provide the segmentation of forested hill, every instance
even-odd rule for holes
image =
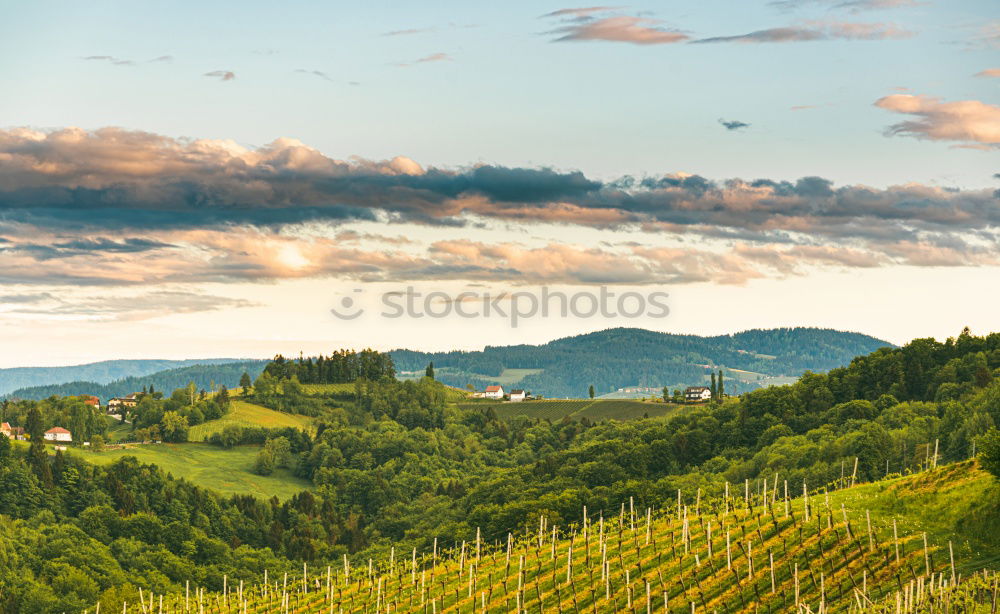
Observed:
[[[806,371],[822,372],[848,364],[855,357],[893,344],[863,334],[816,328],[787,328],[747,331],[735,334],[707,337],[671,334],[632,328],[615,328],[556,340],[542,345],[488,346],[483,351],[428,353],[401,349],[390,352],[400,372],[422,371],[428,362],[434,362],[440,380],[461,387],[471,384],[477,387],[496,381],[507,370],[535,370],[512,383],[538,394],[549,396],[582,396],[592,383],[599,395],[629,386],[676,387],[706,383],[711,372],[722,369],[726,372],[728,393],[740,392],[773,383],[773,378],[783,376],[795,377]]]
[[[111,360],[71,366],[45,367],[21,367],[0,369],[0,396],[21,388],[83,381],[104,384],[127,377],[139,377],[170,369],[174,369],[196,365],[210,365],[234,362],[241,360],[234,358],[217,358],[213,359],[196,359],[174,360],[157,359]]]
[[[112,397],[123,396],[153,386],[156,390],[165,391],[186,387],[192,381],[198,389],[208,390],[213,386],[237,387],[242,373],[247,372],[255,379],[262,371],[268,361],[262,360],[234,361],[221,363],[210,361],[206,364],[197,360],[191,361],[176,361],[186,363],[193,362],[199,364],[164,370],[140,376],[129,376],[106,383],[98,383],[94,381],[77,381],[23,388],[12,391],[7,396],[20,399],[43,399],[53,395],[68,396],[87,394],[96,395],[104,401]]]

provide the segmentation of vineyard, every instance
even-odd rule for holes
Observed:
[[[120,604],[121,612],[257,612],[317,613],[408,612],[724,612],[728,613],[861,611],[882,612],[996,612],[998,577],[994,572],[969,570],[956,560],[953,542],[933,543],[924,532],[906,532],[896,517],[879,517],[860,505],[849,509],[828,491],[810,492],[806,485],[775,479],[726,486],[726,496],[709,500],[696,493],[680,493],[669,509],[637,509],[631,499],[610,515],[583,511],[583,522],[569,527],[553,526],[542,516],[536,526],[488,544],[480,536],[447,549],[390,553],[388,559],[354,567],[346,558],[339,566],[268,576],[259,585],[225,584],[222,591],[210,593],[189,585],[184,593],[163,596],[144,593],[141,604]],[[969,462],[895,480],[898,492],[906,492],[927,475],[956,476],[975,470]]]
[[[479,402],[458,404],[463,409],[483,409],[490,406],[501,417],[511,417],[522,415],[540,419],[559,420],[565,417],[576,419],[585,417],[590,421],[615,420],[630,420],[667,415],[678,410],[680,406],[662,403],[653,403],[623,399],[594,399],[592,400],[547,400],[527,401],[516,403],[489,403]]]

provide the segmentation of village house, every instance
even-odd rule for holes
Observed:
[[[521,389],[512,389],[509,395],[509,400],[512,402],[520,402],[525,400],[527,396],[525,391]]]
[[[487,387],[483,395],[484,398],[495,399],[503,399],[505,395],[503,388],[499,385],[492,385]]]
[[[0,426],[0,433],[13,440],[16,439],[24,439],[24,429],[20,427],[12,427],[8,422],[3,422]]]
[[[72,436],[70,431],[61,427],[55,427],[44,432],[44,439],[49,441],[68,442],[72,442]]]
[[[95,408],[100,409],[101,405],[100,404],[100,400],[97,396],[89,395],[84,395],[82,396],[84,404],[91,406]]]
[[[687,387],[684,394],[686,401],[691,402],[702,402],[711,400],[712,396],[711,388],[701,386],[695,387]]]
[[[134,408],[138,403],[139,393],[133,393],[123,397],[115,397],[108,400],[107,407],[108,413],[122,413],[126,409]]]

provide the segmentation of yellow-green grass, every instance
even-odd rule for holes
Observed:
[[[559,420],[565,417],[576,419],[586,418],[591,421],[616,420],[621,421],[664,416],[680,410],[682,406],[666,403],[657,403],[623,399],[589,399],[587,400],[545,400],[514,402],[479,401],[459,404],[462,409],[484,409],[491,406],[499,416],[506,417],[525,416],[542,419]]]
[[[289,427],[309,430],[312,422],[311,418],[304,416],[277,411],[241,400],[232,400],[229,411],[221,418],[213,420],[191,427],[189,431],[189,441],[204,441],[213,434],[222,431],[225,427],[233,425],[240,426],[260,426],[268,428],[278,428]]]
[[[199,486],[225,495],[236,494],[247,494],[262,498],[278,497],[285,499],[296,493],[311,488],[310,482],[293,476],[287,469],[278,469],[270,476],[258,476],[251,471],[259,446],[239,446],[229,449],[202,443],[189,443],[177,444],[163,443],[158,444],[133,445],[122,449],[112,449],[96,452],[81,449],[70,452],[89,462],[105,465],[125,456],[135,456],[140,462],[156,465],[177,478],[183,478]]]
[[[929,542],[946,545],[948,540],[952,540],[959,571],[970,571],[981,568],[1000,569],[1000,481],[994,479],[971,462],[952,464],[927,472],[901,478],[860,485],[831,493],[831,506],[838,509],[842,503],[848,509],[869,509],[872,515],[890,523],[892,517],[897,517],[898,530],[915,533],[927,533]]]
[[[396,551],[395,559],[353,566],[347,578],[342,566],[303,569],[309,579],[288,577],[288,591],[251,584],[230,598],[241,612],[284,612],[283,601],[297,613],[390,611],[395,612],[701,612],[751,613],[801,611],[847,612],[851,606],[906,591],[908,596],[933,584],[937,598],[942,584],[975,566],[956,551],[955,570],[951,566],[947,541],[963,531],[953,526],[943,540],[929,539],[925,550],[921,521],[930,510],[923,507],[921,491],[937,485],[956,496],[981,497],[991,493],[975,489],[981,483],[988,491],[991,478],[970,466],[953,471],[904,478],[883,484],[913,509],[897,518],[897,537],[893,533],[891,516],[874,514],[872,497],[864,495],[867,486],[841,492],[845,510],[839,508],[837,496],[810,495],[808,519],[802,498],[746,510],[738,497],[728,503],[700,501],[686,492],[682,510],[673,505],[661,510],[632,509],[628,500],[620,512],[612,509],[603,520],[591,509],[589,526],[553,527],[540,520],[538,528],[500,539],[499,544],[483,543],[481,550],[473,537],[456,549],[411,553]],[[166,607],[181,603],[183,594],[165,596]],[[989,589],[978,596],[989,604]]]

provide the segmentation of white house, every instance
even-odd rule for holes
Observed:
[[[55,427],[50,429],[44,433],[44,440],[63,442],[72,442],[72,437],[70,431],[61,427]]]
[[[487,387],[484,394],[484,398],[497,399],[503,399],[505,395],[503,388],[499,385],[492,385]]]
[[[685,399],[690,402],[701,402],[711,400],[712,394],[710,388],[702,386],[696,387],[688,387],[685,391]]]
[[[509,398],[510,402],[520,402],[525,400],[527,395],[525,391],[521,389],[515,389],[510,391]]]

